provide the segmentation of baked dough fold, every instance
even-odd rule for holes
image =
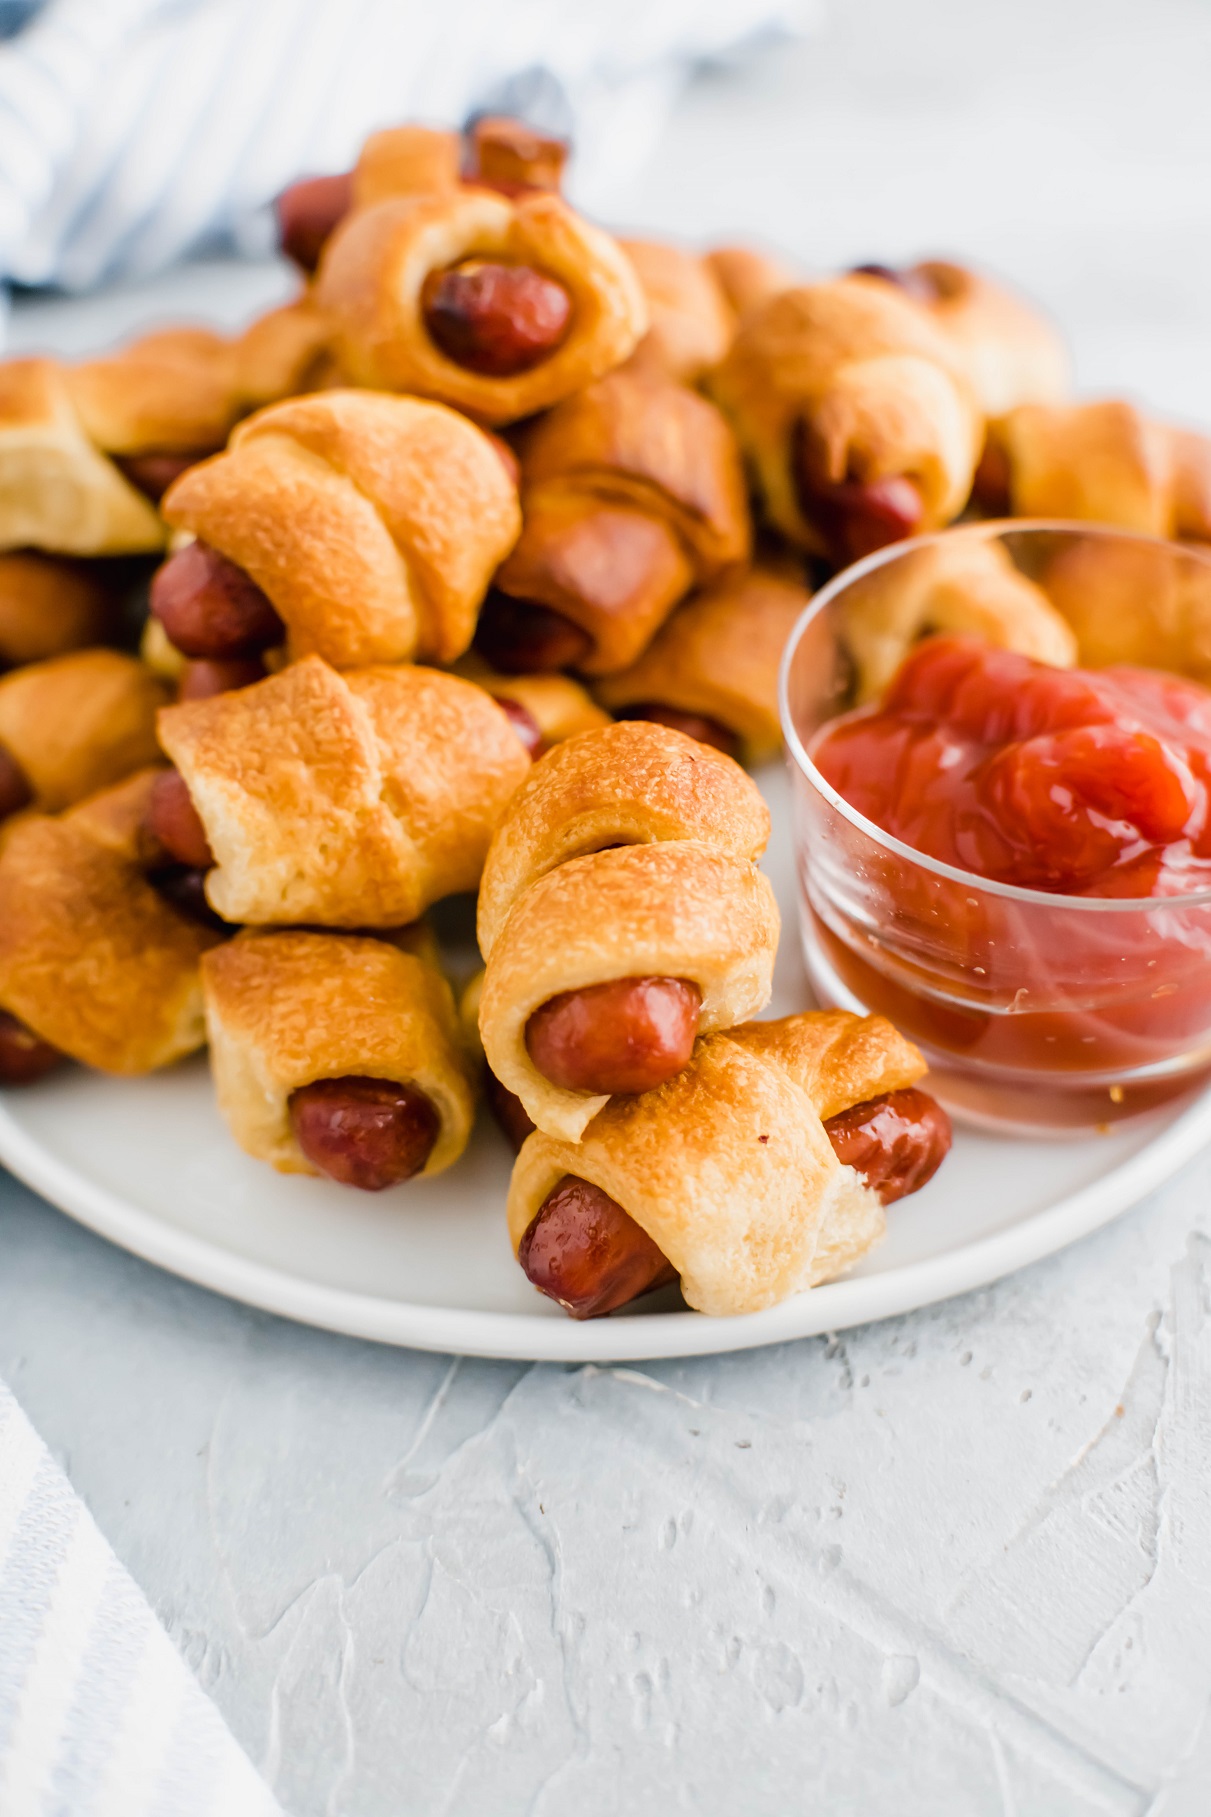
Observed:
[[[507,813],[490,850],[479,897],[479,942],[487,964],[478,1017],[488,1066],[539,1127],[574,1143],[608,1099],[605,1095],[556,1085],[534,1066],[526,1045],[526,1026],[533,1012],[556,995],[627,977],[675,978],[696,983],[702,998],[698,1026],[703,1032],[729,1026],[759,1011],[769,999],[780,923],[773,891],[754,863],[768,837],[768,812],[752,784],[729,758],[665,728],[634,721],[572,739],[543,758]]]
[[[527,1139],[514,1164],[506,1218],[514,1251],[550,1191],[569,1173],[600,1187],[643,1227],[680,1274],[683,1295],[694,1309],[715,1317],[759,1311],[835,1276],[854,1264],[884,1233],[884,1213],[878,1196],[832,1152],[823,1121],[850,1106],[915,1083],[926,1072],[922,1055],[883,1019],[832,1011],[810,1013],[703,1036],[689,1065],[671,1081],[636,1098],[614,1098],[592,1120],[577,1143],[538,1130]]]
[[[131,484],[86,433],[72,400],[64,367],[49,359],[33,358],[0,362],[0,549],[35,548],[64,554],[109,555],[153,552],[163,547],[166,532],[151,502]]]
[[[691,385],[722,358],[736,329],[736,316],[709,261],[691,251],[668,242],[623,237],[619,242],[637,273],[647,301],[650,326],[633,357],[636,362]]]
[[[313,656],[249,688],[165,708],[159,719],[161,745],[184,776],[217,862],[205,886],[212,906],[227,921],[260,925],[303,923],[337,927],[394,927],[413,921],[437,898],[476,887],[491,835],[507,801],[530,768],[530,759],[502,710],[483,690],[452,675],[402,664],[338,673]]]
[[[443,197],[387,199],[353,214],[333,234],[324,251],[317,280],[317,301],[332,321],[340,362],[355,384],[443,400],[488,424],[504,424],[546,409],[627,359],[647,327],[647,307],[636,272],[614,239],[582,219],[557,196],[533,191],[511,199],[487,189],[468,187]],[[476,373],[447,357],[428,333],[420,297],[426,278],[472,257],[533,267],[563,285],[572,303],[570,327],[559,347],[528,370],[504,377]]]
[[[521,522],[515,487],[490,439],[457,412],[428,401],[333,389],[271,406],[239,426],[227,451],[190,469],[171,487],[162,504],[166,521],[203,539],[251,575],[286,623],[291,655],[317,654],[338,667],[419,659],[451,661],[467,648],[492,571],[515,542]]]
[[[745,319],[724,360],[709,378],[709,387],[732,420],[774,526],[814,554],[833,553],[819,521],[806,511],[797,477],[806,443],[815,480],[823,487],[908,478],[919,492],[922,511],[917,530],[937,529],[959,514],[967,499],[982,438],[983,419],[962,364],[947,339],[918,304],[880,279],[856,276],[783,290]]]
[[[437,1109],[440,1129],[422,1174],[431,1176],[450,1166],[464,1151],[474,1119],[475,1098],[450,986],[433,963],[390,942],[371,938],[293,930],[245,933],[207,955],[203,968],[211,1063],[219,1105],[240,1148],[282,1172],[316,1174],[293,1134],[288,1104],[293,1091],[318,1080],[358,1076],[387,1079],[418,1087]]]
[[[789,571],[759,563],[747,570],[724,576],[687,599],[672,613],[643,654],[626,670],[601,678],[594,691],[603,705],[616,715],[638,706],[660,706],[715,721],[735,738],[742,761],[755,765],[776,755],[782,743],[778,704],[778,678],[781,656],[794,625],[809,601],[809,591]]]
[[[592,648],[578,665],[587,674],[608,674],[634,661],[683,594],[748,556],[751,538],[743,471],[736,443],[724,418],[705,398],[654,373],[626,370],[608,376],[558,406],[524,433],[520,441],[523,514],[522,536],[495,579],[501,591],[552,608],[590,633]]]
[[[913,646],[929,634],[968,634],[1053,666],[1070,666],[1077,660],[1077,645],[1072,630],[1041,588],[1016,568],[1006,548],[978,530],[959,529],[933,544],[910,550],[855,582],[845,593],[840,623],[841,634],[856,671],[855,705],[879,699]]]
[[[34,806],[55,813],[159,760],[155,715],[170,697],[166,685],[139,659],[104,647],[77,651],[24,666],[0,678],[0,744],[18,762],[32,792]]]
[[[1066,405],[1026,404],[989,426],[989,446],[1004,474],[1009,510],[1016,516],[1041,516],[1101,522],[1153,535],[1211,540],[1211,437],[1155,420],[1127,401],[1107,400]]]
[[[140,828],[156,770],[146,770],[56,818],[32,814],[10,828],[0,855],[0,1004],[48,1043],[85,1065],[114,1074],[138,1075],[168,1064],[202,1046],[204,1035],[199,960],[222,936],[183,915],[157,892],[143,873],[147,859]]]

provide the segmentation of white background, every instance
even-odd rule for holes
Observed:
[[[1211,1796],[1211,1161],[1200,1161],[1156,1200],[1073,1250],[980,1294],[883,1326],[733,1358],[604,1370],[461,1362],[376,1348],[285,1325],[174,1282],[106,1247],[11,1185],[0,1191],[0,1374],[5,1375],[242,1740],[296,1817],[724,1812],[775,1817],[798,1811],[964,1817],[1205,1812]],[[1128,390],[1191,420],[1211,418],[1211,9],[1197,0],[1021,0],[1012,7],[948,0],[834,0],[829,30],[796,52],[695,86],[677,113],[652,169],[616,200],[621,220],[686,234],[763,233],[817,266],[946,251],[984,260],[1047,301],[1072,336],[1085,388]],[[19,306],[12,344],[95,345],[165,308],[238,312],[284,288],[279,272],[204,270],[111,302]]]

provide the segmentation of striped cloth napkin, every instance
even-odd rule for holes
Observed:
[[[144,276],[198,249],[269,250],[268,203],[290,180],[349,168],[366,133],[407,118],[454,124],[479,110],[519,112],[541,128],[576,131],[573,195],[592,212],[607,207],[611,190],[644,162],[679,86],[696,65],[725,58],[766,37],[796,35],[815,13],[816,0],[612,0],[605,6],[579,0],[194,0],[48,0],[0,51],[0,279],[83,290],[114,276]]]
[[[0,1814],[4,1817],[234,1817],[281,1817],[280,1808],[241,1750],[5,1386],[0,1382]]]

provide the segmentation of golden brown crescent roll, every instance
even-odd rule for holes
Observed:
[[[489,424],[506,423],[547,408],[624,361],[648,326],[645,300],[633,268],[613,238],[583,220],[555,195],[534,191],[512,198],[475,186],[442,198],[388,200],[354,213],[338,228],[325,249],[317,281],[317,301],[332,321],[338,355],[353,383],[439,399]]]
[[[1019,516],[1042,516],[1102,522],[1159,536],[1211,539],[1211,438],[1152,419],[1127,401],[1108,400],[1067,405],[1024,405],[991,425],[977,493],[986,508]]]
[[[461,135],[453,131],[411,124],[371,133],[364,142],[352,174],[352,206],[360,210],[388,198],[412,195],[436,195],[454,192],[460,184]]]
[[[926,1072],[922,1056],[883,1019],[834,1011],[811,1013],[704,1036],[684,1072],[642,1097],[613,1099],[591,1122],[577,1143],[541,1131],[529,1136],[515,1163],[507,1205],[508,1228],[516,1252],[551,1192],[569,1176],[598,1188],[646,1232],[679,1277],[688,1305],[713,1317],[755,1312],[834,1277],[853,1265],[884,1234],[884,1211],[879,1195],[835,1155],[823,1122],[849,1107],[914,1084]]]
[[[84,431],[96,446],[115,456],[140,456],[154,452],[200,456],[221,448],[238,413],[234,379],[234,349],[231,340],[206,327],[183,327],[152,332],[112,353],[64,368],[64,381]]]
[[[845,593],[841,632],[855,670],[855,703],[862,704],[880,697],[915,643],[933,633],[968,634],[1053,666],[1069,666],[1077,660],[1076,641],[1069,626],[1042,589],[1016,568],[1004,546],[981,535],[960,529],[934,544],[910,551],[854,583]]]
[[[650,325],[632,360],[689,385],[723,357],[735,331],[736,316],[713,270],[702,257],[671,243],[623,237],[619,242],[635,269],[647,300]]]
[[[1040,583],[1075,635],[1081,665],[1092,667],[1126,664],[1166,670],[1211,684],[1211,562],[1199,558],[1193,547],[1188,558],[1178,558],[1164,545],[1092,535],[1065,543],[1047,565]]]
[[[528,675],[507,675],[496,672],[474,652],[469,652],[456,664],[454,672],[481,687],[500,703],[515,703],[533,722],[542,751],[584,731],[597,729],[610,723],[610,715],[597,706],[585,688],[569,676],[557,673],[539,673]]]
[[[1064,343],[1054,324],[1036,308],[1010,290],[963,265],[941,260],[929,260],[901,269],[878,266],[859,267],[860,272],[895,284],[920,303],[949,341],[986,416],[995,418],[1025,403],[1051,403],[1064,399],[1071,387],[1070,360]]]
[[[55,818],[36,813],[12,828],[0,855],[0,1007],[51,1047],[90,1067],[117,1074],[140,1074],[168,1064],[202,1046],[204,1035],[199,960],[221,936],[178,910],[145,877],[147,857],[140,831],[144,809],[157,772],[147,771]]]
[[[327,1174],[350,1184],[390,1184],[392,1180],[358,1178],[356,1167],[382,1163],[382,1130],[356,1128],[359,1082],[401,1085],[428,1113],[425,1140],[397,1159],[397,1178],[440,1173],[462,1154],[471,1131],[475,1105],[471,1070],[463,1048],[450,986],[433,964],[391,943],[374,938],[290,930],[246,933],[208,954],[203,969],[211,1062],[219,1105],[241,1149],[285,1173]],[[334,1103],[336,1115],[320,1133],[326,1145],[317,1149],[300,1114],[300,1095]]]
[[[747,317],[708,385],[733,422],[774,526],[806,549],[842,564],[906,535],[942,526],[958,514],[968,498],[984,421],[952,344],[910,297],[877,278],[853,276],[783,291]]]
[[[0,554],[0,664],[13,667],[42,660],[105,641],[115,629],[118,615],[113,589],[96,569],[82,563],[26,551]]]
[[[673,612],[641,657],[627,669],[601,679],[595,691],[600,702],[620,719],[652,719],[710,743],[751,765],[775,756],[781,747],[777,686],[781,657],[792,628],[811,597],[806,586],[789,571],[757,563],[753,568],[726,576],[691,596]]]
[[[164,546],[165,529],[148,497],[135,487],[86,433],[69,389],[66,368],[50,359],[30,358],[0,362],[0,550],[34,548],[62,554],[99,555],[153,552]]]
[[[159,716],[161,745],[183,776],[215,860],[207,881],[207,898],[224,920],[259,925],[302,923],[339,927],[394,927],[414,921],[431,902],[477,885],[492,832],[509,798],[530,769],[530,759],[505,714],[483,690],[454,676],[417,666],[373,667],[340,674],[312,656],[251,687],[166,708]]]
[[[337,382],[330,344],[330,327],[307,291],[255,319],[235,341],[233,351],[233,382],[240,416],[300,394],[324,389]]]
[[[479,896],[478,939],[486,966],[479,1025],[490,1068],[539,1126],[574,1142],[613,1091],[640,1090],[684,1064],[696,1033],[733,1025],[767,1003],[780,922],[771,888],[755,866],[768,838],[768,811],[751,782],[729,758],[664,727],[636,722],[615,725],[571,739],[541,759],[505,811],[487,857]]]
[[[738,320],[780,292],[802,281],[801,276],[784,260],[755,248],[743,245],[724,245],[708,250],[703,256],[703,263],[712,273]]]
[[[162,506],[168,523],[189,531],[250,576],[285,623],[292,655],[316,653],[339,668],[418,659],[451,661],[467,648],[492,571],[511,548],[521,523],[516,488],[490,438],[455,411],[433,402],[358,391],[332,390],[272,406],[239,425],[226,452],[189,470],[170,490]]]
[[[80,650],[23,667],[0,678],[0,752],[7,763],[15,763],[28,788],[27,802],[54,813],[160,759],[155,714],[169,699],[167,688],[139,659],[110,649]]]
[[[725,419],[707,399],[658,375],[628,370],[610,375],[552,410],[520,437],[523,525],[518,543],[501,568],[481,621],[478,646],[500,668],[574,666],[588,674],[608,674],[635,661],[680,597],[748,556],[751,535],[740,456]]]

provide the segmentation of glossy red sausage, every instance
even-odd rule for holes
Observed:
[[[551,1083],[566,1089],[609,1094],[637,1094],[652,1089],[679,1073],[690,1059],[698,1029],[701,995],[697,985],[684,979],[639,977],[616,980],[559,994],[531,1014],[526,1029],[526,1047],[535,1066]]]
[[[380,1191],[407,1180],[424,1168],[439,1133],[439,1117],[433,1102],[416,1087],[388,1080],[356,1076],[319,1080],[295,1091],[288,1102],[292,1128],[302,1152],[319,1171],[339,1183],[368,1191]]]
[[[467,182],[493,188],[511,197],[536,190],[558,193],[569,148],[566,140],[542,134],[522,121],[507,117],[486,116],[476,121],[469,135],[468,159],[464,175]]]
[[[444,271],[431,272],[424,282],[421,299],[422,315],[431,338],[448,358],[465,369],[490,377],[507,378],[527,371],[552,354],[562,342],[571,323],[571,297],[561,284],[532,267],[471,259]]]
[[[158,503],[173,482],[185,471],[213,451],[209,448],[186,452],[150,452],[138,455],[114,457],[115,463],[133,486],[153,502]]]
[[[801,487],[801,503],[805,513],[825,537],[833,560],[840,566],[856,561],[882,547],[915,534],[925,512],[920,492],[912,480],[898,475],[867,483],[847,482],[830,486]]]
[[[0,1011],[0,1086],[17,1086],[32,1083],[43,1077],[65,1057],[60,1051],[44,1041],[17,1018],[6,1011]]]
[[[508,718],[515,733],[531,757],[535,759],[540,755],[545,747],[541,730],[529,710],[519,702],[509,697],[496,696],[497,704]]]
[[[219,660],[195,660],[187,662],[178,683],[178,699],[184,701],[208,698],[255,684],[266,677],[267,671],[262,661],[256,657],[239,659]]]
[[[519,1152],[525,1141],[536,1127],[519,1098],[503,1084],[489,1068],[485,1067],[484,1079],[485,1095],[494,1117],[515,1152]]]
[[[544,1294],[558,1301],[576,1319],[599,1317],[677,1278],[676,1272],[650,1236],[602,1189],[576,1176],[566,1175],[549,1193],[522,1237],[517,1258],[528,1279]]]
[[[594,646],[590,634],[558,612],[537,603],[515,598],[496,589],[490,591],[482,607],[475,637],[475,647],[490,665],[503,674],[541,673],[575,666],[586,658]]]
[[[289,186],[277,197],[274,205],[278,228],[278,239],[280,250],[306,273],[311,274],[317,267],[325,242],[352,205],[352,173],[302,179]]]
[[[188,658],[211,660],[244,659],[258,654],[284,640],[284,627],[270,600],[245,571],[199,539],[171,555],[152,576],[150,606],[173,646]]]
[[[1008,515],[1011,509],[1012,470],[1008,455],[1002,446],[992,441],[986,441],[973,481],[972,494],[974,500],[988,515]]]
[[[676,1274],[650,1236],[603,1190],[575,1176],[565,1176],[549,1193],[525,1232],[517,1256],[529,1280],[578,1318],[597,1317],[674,1278]],[[915,1192],[930,1179],[951,1146],[951,1127],[944,1109],[926,1093],[909,1088],[858,1104],[826,1121],[824,1128],[840,1161],[855,1168],[886,1204]]]
[[[144,818],[145,830],[173,860],[189,868],[205,871],[213,866],[215,862],[204,827],[185,782],[179,771],[172,769],[158,776],[150,794]]]
[[[0,744],[0,821],[30,805],[33,799],[32,789],[19,763],[4,746]]]
[[[916,1192],[931,1179],[952,1145],[952,1127],[946,1111],[929,1094],[914,1088],[907,1088],[857,1104],[826,1121],[824,1127],[838,1159],[855,1169],[886,1204]]]
[[[617,717],[629,720],[640,720],[665,726],[719,750],[732,757],[737,757],[739,741],[731,731],[716,720],[707,716],[683,711],[657,703],[644,702],[629,706],[619,712]]]

